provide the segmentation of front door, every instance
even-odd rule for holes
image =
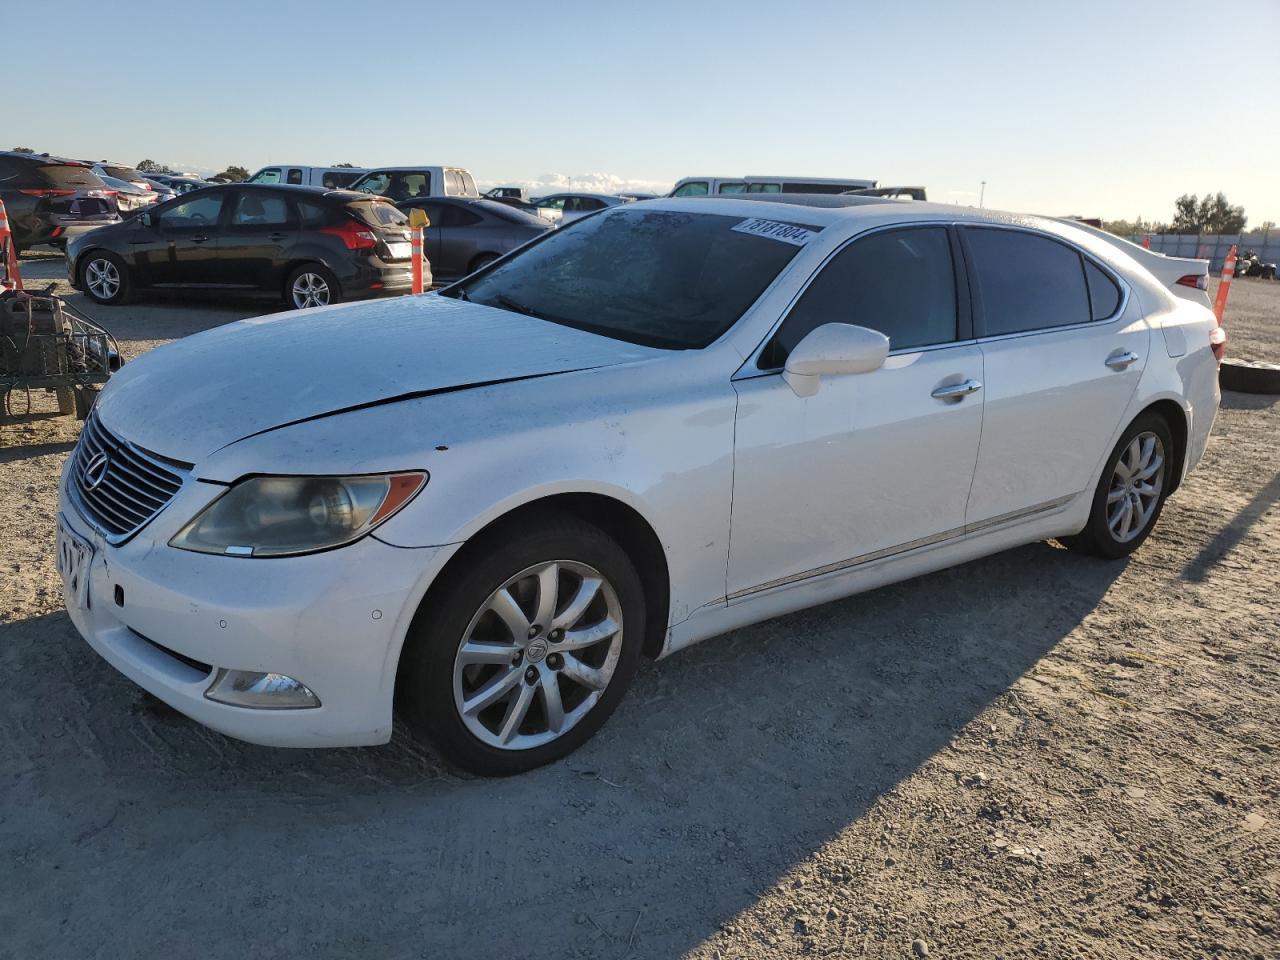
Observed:
[[[1151,333],[1136,304],[1126,307],[1121,287],[1102,268],[1070,246],[1041,234],[1012,229],[968,227],[962,229],[976,293],[975,324],[985,364],[985,420],[967,520],[972,526],[1055,509],[1077,494],[1091,494],[1098,480],[1096,474],[1140,379],[1150,345]]]
[[[153,219],[159,239],[149,270],[150,282],[158,285],[173,284],[216,284],[221,282],[218,270],[218,231],[226,192],[221,190],[200,192],[155,212]]]
[[[769,588],[839,570],[962,533],[982,425],[982,354],[970,338],[967,287],[955,268],[954,239],[946,226],[924,226],[877,232],[847,244],[825,264],[796,303],[760,356],[759,373],[734,380],[739,396],[736,433],[731,538],[727,591],[730,603]],[[882,368],[871,373],[824,377],[815,396],[799,398],[779,375],[787,355],[812,329],[829,322],[852,323],[881,331],[890,338],[890,355]]]

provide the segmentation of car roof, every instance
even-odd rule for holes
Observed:
[[[51,164],[81,166],[88,168],[93,165],[80,160],[53,155],[46,153],[29,153],[21,151],[0,151],[0,155],[10,158],[25,159],[45,165]]]

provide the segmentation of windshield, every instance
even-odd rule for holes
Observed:
[[[554,232],[516,256],[473,279],[456,284],[441,294],[529,315],[633,343],[669,349],[693,349],[707,346],[730,328],[801,249],[796,243],[736,228],[759,221],[743,217],[618,207]],[[802,227],[796,232],[817,231],[818,227]]]

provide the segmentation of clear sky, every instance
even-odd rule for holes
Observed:
[[[0,137],[41,151],[135,163],[143,158],[205,169],[273,163],[448,163],[466,166],[483,182],[602,178],[664,186],[685,175],[789,174],[875,178],[886,184],[924,184],[932,199],[972,203],[985,179],[987,207],[1049,213],[1171,220],[1176,195],[1221,190],[1245,208],[1252,225],[1280,218],[1280,125],[1276,81],[1280,60],[1280,0],[1253,0],[1240,9],[1201,2],[836,2],[456,3],[331,0],[107,5],[74,1],[0,0],[0,23],[12,93]]]

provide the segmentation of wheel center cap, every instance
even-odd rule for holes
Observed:
[[[548,646],[546,640],[539,638],[534,640],[527,646],[525,651],[527,659],[532,663],[538,663],[546,658],[548,651]]]

